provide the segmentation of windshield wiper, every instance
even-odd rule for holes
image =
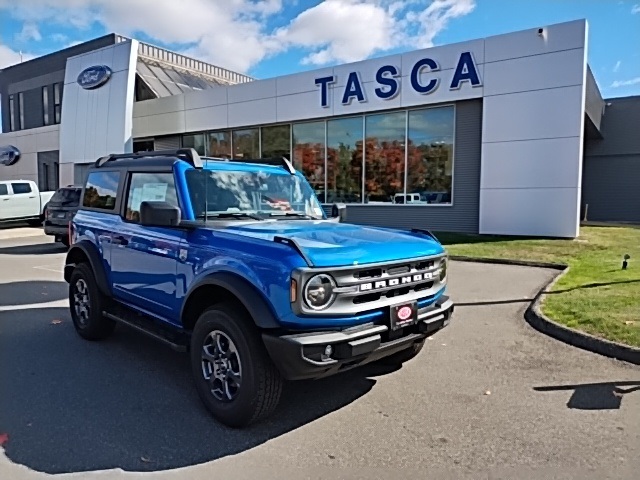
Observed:
[[[264,218],[256,214],[245,212],[223,212],[219,213],[206,214],[206,219],[219,218],[248,218],[258,220],[264,220]],[[201,214],[196,218],[205,218],[205,214]]]
[[[272,217],[295,217],[307,219],[319,220],[320,218],[316,217],[306,214],[298,212],[269,212],[269,216]]]

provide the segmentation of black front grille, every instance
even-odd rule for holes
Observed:
[[[364,279],[377,278],[382,276],[382,269],[380,268],[374,268],[372,269],[362,270],[358,272],[355,273],[354,276],[359,279]]]

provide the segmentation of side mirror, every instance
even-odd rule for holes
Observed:
[[[181,221],[181,212],[179,208],[167,202],[157,201],[143,201],[140,206],[140,224],[145,226],[168,227],[177,227]]]
[[[339,219],[340,222],[344,222],[346,219],[346,205],[341,203],[335,203],[332,207],[332,217],[336,218],[340,218]]]

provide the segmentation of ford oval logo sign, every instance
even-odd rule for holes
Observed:
[[[83,88],[88,90],[98,88],[106,83],[109,79],[113,71],[106,65],[96,66],[88,67],[79,74],[77,78],[77,83]]]
[[[20,150],[14,146],[10,145],[5,146],[0,146],[0,164],[2,165],[9,166],[17,163],[20,158],[21,154]]]

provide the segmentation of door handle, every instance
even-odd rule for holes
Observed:
[[[125,237],[121,236],[117,236],[113,238],[113,244],[126,246],[129,242],[128,241]]]
[[[32,199],[37,197],[33,196],[29,196],[28,198]]]

